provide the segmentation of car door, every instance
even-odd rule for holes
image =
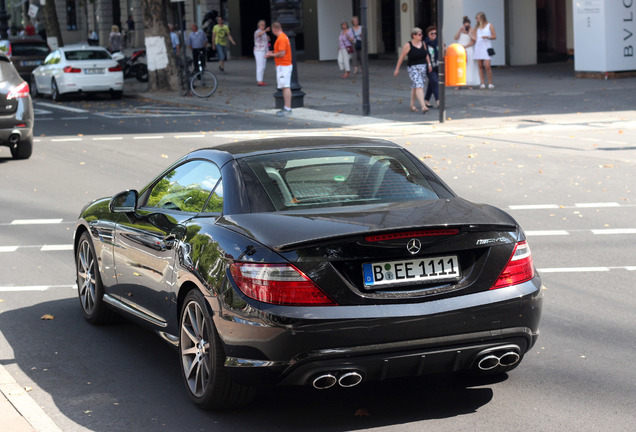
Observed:
[[[203,211],[211,192],[219,181],[221,176],[219,168],[214,163],[203,160],[191,160],[170,169],[139,197],[138,211],[127,215],[127,219],[117,225],[114,258],[116,270],[117,284],[115,295],[138,316],[156,325],[165,326],[176,292],[174,285],[175,260],[182,241],[185,237],[187,221]]]
[[[36,81],[37,88],[40,93],[50,94],[51,90],[51,82],[52,70],[60,61],[61,55],[59,50],[55,50],[48,55],[45,59],[42,65],[34,70],[33,75]]]

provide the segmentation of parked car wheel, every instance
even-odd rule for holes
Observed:
[[[111,322],[114,317],[114,313],[106,304],[103,300],[104,291],[97,265],[97,260],[94,247],[89,232],[84,232],[81,236],[77,249],[76,256],[76,267],[78,290],[79,298],[82,310],[86,320],[93,324],[106,324]]]
[[[13,159],[28,159],[32,154],[32,148],[33,142],[31,138],[27,140],[23,140],[18,142],[15,146],[11,146],[10,149]]]
[[[40,94],[38,88],[37,89],[37,84],[34,76],[31,76],[29,85],[30,85],[31,98],[35,98],[39,97]]]
[[[62,96],[59,91],[59,89],[57,83],[55,79],[53,79],[51,83],[51,97],[55,102],[60,101],[62,100]]]
[[[197,290],[192,290],[186,295],[181,313],[179,347],[181,368],[188,393],[195,403],[205,409],[215,409],[236,407],[249,403],[254,396],[254,389],[250,387],[233,382],[224,369],[223,363],[225,357],[220,339],[215,329],[202,294]]]

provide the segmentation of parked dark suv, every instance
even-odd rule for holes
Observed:
[[[45,41],[38,37],[30,37],[28,38],[15,38],[8,40],[0,40],[0,51],[4,52],[12,61],[16,69],[25,81],[29,81],[31,73],[37,66],[41,65],[48,54],[51,50]]]
[[[32,153],[34,114],[28,83],[21,78],[11,61],[5,54],[0,53],[0,146],[9,146],[13,159],[28,159]]]

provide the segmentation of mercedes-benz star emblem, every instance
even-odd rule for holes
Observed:
[[[418,239],[414,238],[412,240],[411,238],[407,244],[407,249],[410,253],[414,255],[420,252],[421,248],[421,243]]]

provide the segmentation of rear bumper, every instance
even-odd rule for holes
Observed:
[[[312,318],[291,320],[287,317],[271,316],[265,321],[250,321],[234,318],[231,323],[216,317],[215,324],[224,343],[227,357],[225,368],[235,380],[252,384],[305,385],[322,373],[341,373],[354,370],[360,373],[365,381],[435,373],[457,372],[473,368],[479,352],[508,345],[515,345],[521,357],[536,343],[543,299],[539,276],[530,281],[520,285],[493,291],[449,299],[419,305],[419,315],[414,314],[418,305],[401,305],[401,308],[331,307],[330,313],[351,314],[347,317],[320,319],[316,308]],[[392,316],[376,316],[387,309]]]

